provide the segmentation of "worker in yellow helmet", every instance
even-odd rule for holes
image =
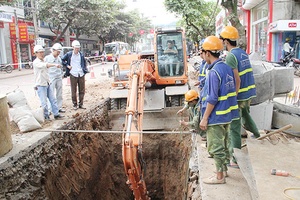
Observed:
[[[240,114],[244,127],[248,130],[253,133],[256,138],[260,137],[260,134],[257,128],[255,123],[250,115],[250,107],[251,99],[256,96],[256,88],[254,80],[253,71],[248,55],[245,51],[238,47],[237,46],[237,41],[239,37],[238,31],[235,27],[231,26],[227,26],[220,32],[220,39],[222,39],[223,43],[226,48],[228,52],[225,63],[229,65],[233,69],[235,77],[236,83],[236,90],[239,109]],[[230,151],[232,156],[233,148],[241,149],[241,120],[236,120],[231,123],[230,134],[231,142],[231,146]],[[233,156],[233,161],[228,165],[233,167],[238,168],[238,166]]]
[[[231,122],[238,119],[239,115],[236,95],[234,74],[231,68],[219,58],[220,53],[223,49],[222,41],[217,36],[209,36],[204,41],[202,47],[203,57],[209,65],[208,72],[205,83],[200,95],[201,108],[202,118],[200,123],[200,127],[202,130],[206,130],[207,138],[207,146],[209,154],[212,155],[215,162],[216,170],[217,174],[203,180],[204,183],[209,184],[222,184],[226,182],[225,178],[227,175],[227,165],[229,162],[229,151],[228,147],[229,143],[229,127]]]
[[[199,134],[202,138],[202,140],[206,140],[206,133],[200,129],[199,125],[200,121],[200,117],[199,100],[199,95],[197,91],[195,90],[189,90],[189,91],[185,93],[185,99],[186,103],[184,107],[176,113],[181,115],[184,111],[188,109],[189,111],[189,122],[187,122],[183,120],[180,121],[180,125],[187,127],[191,127],[190,128],[195,130],[197,134]]]

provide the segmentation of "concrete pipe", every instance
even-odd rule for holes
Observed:
[[[12,141],[11,133],[10,124],[8,113],[8,110],[7,99],[5,95],[0,94],[0,157],[4,155],[11,150],[13,146]]]

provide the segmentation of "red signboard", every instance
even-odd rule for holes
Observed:
[[[19,26],[19,40],[20,42],[24,42],[29,40],[27,28],[27,24],[25,23],[20,23],[18,24]]]
[[[290,22],[289,24],[288,22],[288,27],[291,28],[296,28],[297,27],[297,23],[295,22]]]

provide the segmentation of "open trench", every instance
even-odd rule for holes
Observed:
[[[44,138],[27,149],[12,157],[0,166],[0,199],[74,199],[78,200],[82,199],[119,200],[134,199],[132,192],[129,188],[126,183],[127,178],[124,171],[122,156],[121,144],[122,138],[121,134],[105,133],[92,133],[52,132],[49,136]],[[152,200],[159,199],[185,199],[187,192],[187,180],[188,166],[191,148],[191,139],[189,134],[143,134],[143,155],[147,165],[145,180],[149,194]],[[108,101],[103,101],[87,112],[78,116],[73,120],[61,127],[60,130],[109,130]]]

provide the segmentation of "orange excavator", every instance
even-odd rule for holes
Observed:
[[[136,200],[148,200],[150,197],[147,191],[144,176],[145,163],[142,154],[142,131],[147,130],[167,130],[178,126],[179,123],[176,117],[176,113],[182,106],[184,102],[184,95],[189,89],[188,85],[186,48],[184,30],[180,28],[174,29],[157,29],[153,35],[146,38],[154,39],[141,44],[139,53],[134,55],[121,56],[118,62],[118,66],[114,70],[114,83],[112,84],[114,88],[111,93],[111,111],[110,115],[111,121],[115,130],[123,130],[123,159],[125,171],[128,178],[127,183],[134,194]]]

